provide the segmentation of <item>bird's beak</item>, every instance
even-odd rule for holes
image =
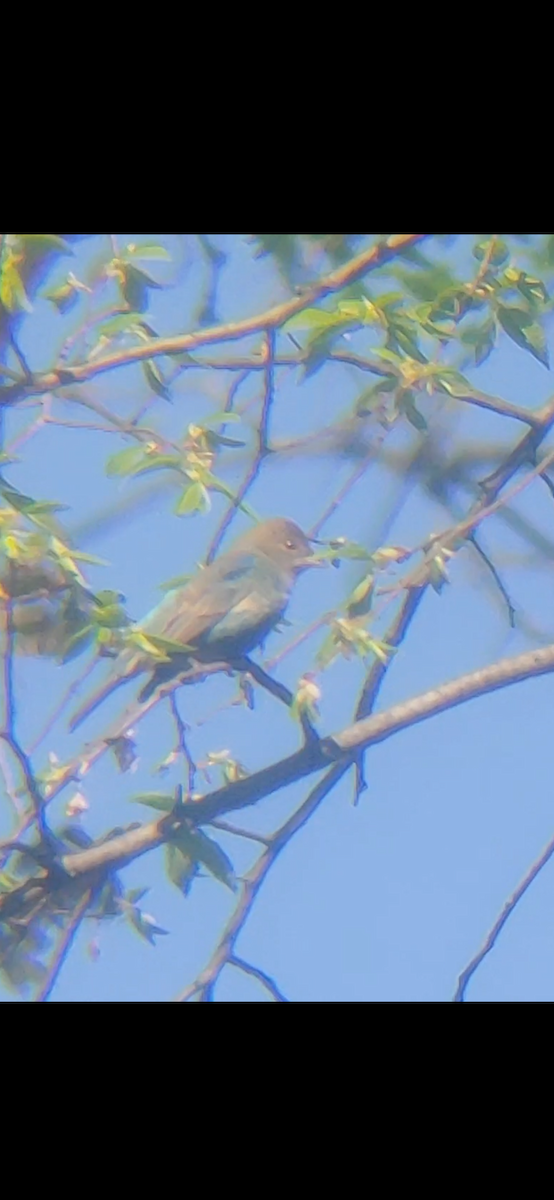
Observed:
[[[325,567],[329,566],[329,560],[320,558],[313,554],[301,561],[299,565],[301,569],[315,567]]]

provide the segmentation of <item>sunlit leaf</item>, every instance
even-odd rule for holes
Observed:
[[[141,804],[160,812],[168,813],[172,812],[175,807],[175,796],[157,792],[141,793],[130,797],[131,802]]]
[[[309,330],[313,332],[321,332],[350,322],[352,318],[337,311],[331,312],[322,309],[308,308],[290,318],[285,324],[282,331],[285,333],[303,330]]]
[[[127,448],[112,455],[107,460],[105,469],[106,473],[109,477],[129,475],[133,469],[143,462],[145,455],[145,450],[143,446],[133,446]]]
[[[540,325],[536,324],[534,315],[523,309],[499,304],[497,310],[498,321],[510,338],[519,346],[528,351],[543,365],[548,368],[549,362],[545,335]]]
[[[171,256],[165,247],[153,243],[137,244],[137,245],[130,243],[124,249],[124,257],[136,259],[171,261]]]
[[[509,257],[509,250],[505,242],[501,239],[497,239],[494,244],[490,257],[490,262],[492,266],[499,266],[506,262]],[[483,261],[486,256],[488,256],[491,245],[491,238],[477,244],[473,249],[473,256],[479,261]]]
[[[175,514],[179,516],[191,516],[198,512],[205,513],[210,509],[210,502],[207,490],[200,482],[192,482],[184,491],[178,501],[174,509]]]
[[[102,322],[97,326],[95,331],[98,335],[110,337],[114,336],[119,333],[135,331],[137,326],[145,329],[145,324],[141,313],[135,312],[128,312],[111,318]]]
[[[355,617],[364,615],[370,611],[372,604],[374,585],[374,579],[373,575],[367,575],[354,589],[348,598],[347,607],[348,617]]]
[[[32,305],[27,296],[22,278],[18,269],[22,256],[15,254],[9,247],[5,251],[0,264],[0,304],[9,312],[14,312],[18,310],[32,312]]]

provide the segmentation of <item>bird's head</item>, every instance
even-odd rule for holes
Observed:
[[[309,567],[328,565],[316,558],[309,540],[300,528],[292,521],[285,518],[273,518],[260,523],[241,538],[241,544],[266,555],[279,565],[296,573]]]

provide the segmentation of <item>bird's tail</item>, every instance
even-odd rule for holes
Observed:
[[[137,671],[131,671],[124,674],[111,675],[99,689],[90,695],[78,709],[73,714],[70,718],[68,724],[69,731],[75,730],[104,700],[104,699],[138,673]]]

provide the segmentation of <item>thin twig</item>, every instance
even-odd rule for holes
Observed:
[[[98,663],[98,658],[94,657],[80,676],[70,684],[63,695],[61,700],[50,716],[40,732],[34,740],[29,748],[29,755],[33,754],[45,739],[74,696],[80,689],[82,685],[92,673]]]
[[[321,529],[337,509],[359,480],[363,477],[374,460],[373,450],[371,455],[356,466],[340,489],[311,528],[309,532],[310,537],[317,537]]]
[[[324,779],[313,789],[300,807],[273,836],[271,843],[262,854],[244,879],[239,900],[207,965],[194,982],[187,986],[175,999],[179,1002],[184,1002],[198,995],[200,1000],[212,1000],[215,983],[234,952],[235,943],[251,911],[257,895],[268,873],[284,848],[307,822],[312,814],[349,767],[338,764],[331,768]]]
[[[57,948],[46,979],[35,999],[36,1002],[44,1002],[48,1000],[56,984],[63,966],[91,900],[93,888],[88,888],[76,908],[70,919]]]
[[[493,948],[501,931],[520,901],[539,874],[554,854],[554,838],[552,838],[505,904],[499,916],[489,932],[481,948],[459,976],[457,987],[453,998],[454,1002],[465,1002],[465,993],[470,980],[486,956]]]
[[[274,397],[274,369],[275,331],[271,329],[266,332],[264,347],[265,345],[265,383],[260,420],[258,428],[256,453],[249,469],[221,520],[210,544],[205,562],[210,563],[217,552],[225,534],[244,499],[260,473],[264,459],[269,452],[268,439],[268,429],[270,413]]]
[[[189,797],[193,794],[195,782],[196,770],[196,765],[189,751],[186,740],[186,734],[188,727],[182,719],[178,709],[177,703],[176,692],[172,691],[168,697],[171,710],[175,722],[177,733],[177,740],[175,748],[176,752],[181,753],[185,761],[187,772],[187,796]]]
[[[252,840],[258,843],[266,846],[270,844],[271,839],[262,835],[232,824],[222,819],[215,819],[210,822],[210,826],[231,834],[248,840]]]
[[[233,954],[229,957],[228,961],[229,965],[233,966],[245,973],[254,977],[264,986],[276,1002],[287,1002],[287,998],[283,994],[277,986],[273,979],[262,970],[247,962],[243,959]]]
[[[516,611],[514,606],[511,601],[509,594],[494,564],[478,542],[475,534],[472,534],[468,539],[490,572],[503,599],[507,608],[509,625],[513,630],[515,627],[515,621]]]

